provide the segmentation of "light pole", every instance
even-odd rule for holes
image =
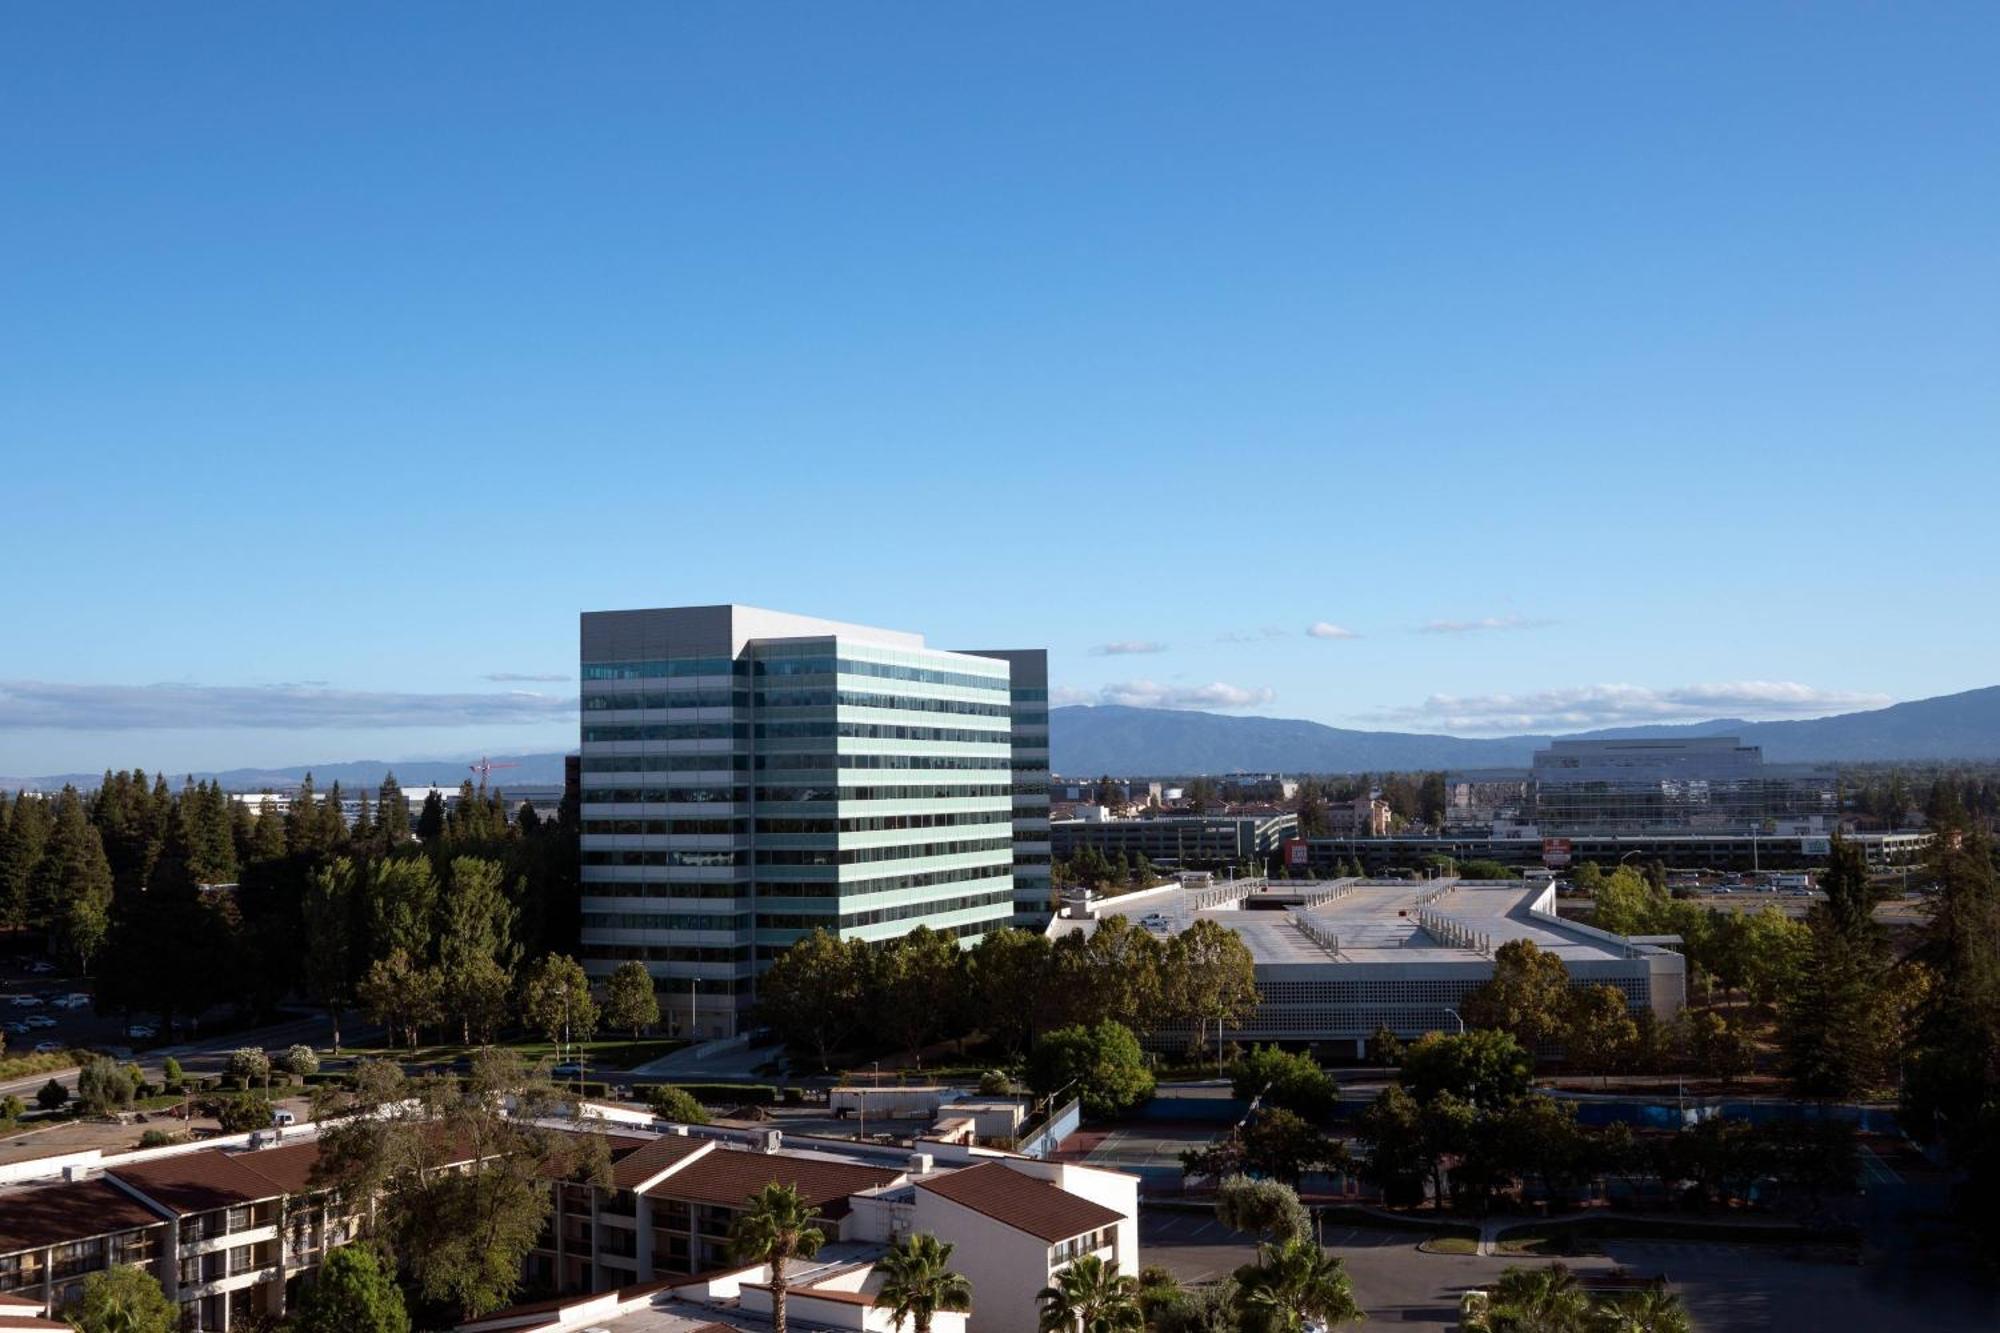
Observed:
[[[690,976],[690,999],[689,1038],[691,1043],[698,1042],[697,1021],[697,1001],[699,976]]]
[[[1466,1027],[1461,1015],[1454,1009],[1446,1008],[1442,1011],[1453,1018],[1457,1025],[1457,1035],[1461,1036],[1465,1035]]]

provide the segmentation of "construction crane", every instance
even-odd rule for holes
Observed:
[[[479,781],[482,788],[487,784],[487,779],[494,770],[519,767],[517,762],[495,762],[486,757],[482,759],[468,766],[471,771],[479,776]]]

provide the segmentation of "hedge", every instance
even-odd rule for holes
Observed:
[[[745,1105],[769,1106],[777,1102],[779,1095],[778,1087],[768,1084],[677,1083],[668,1085],[680,1088],[707,1106],[731,1107]]]

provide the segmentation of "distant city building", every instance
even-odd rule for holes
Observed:
[[[1065,859],[1087,845],[1109,859],[1124,855],[1130,862],[1140,855],[1156,863],[1180,865],[1263,865],[1298,828],[1295,812],[1244,817],[1204,816],[1165,816],[1135,819],[1092,818],[1051,821],[1053,855]]]
[[[967,650],[1008,663],[1010,671],[1014,857],[1014,925],[1038,929],[1053,915],[1051,868],[1048,676],[1046,649],[1022,650]]]
[[[1388,802],[1373,793],[1356,797],[1349,801],[1329,802],[1327,812],[1327,831],[1329,835],[1351,837],[1378,837],[1386,834],[1392,825],[1392,813]]]
[[[626,960],[641,960],[672,1000],[662,1005],[670,1024],[688,1023],[702,1037],[734,1034],[754,999],[756,975],[773,957],[816,927],[863,941],[887,941],[923,925],[968,944],[1012,919],[1015,909],[1015,742],[1010,659],[932,649],[920,635],[733,605],[585,613],[581,620],[582,955],[587,971],[602,976]]]
[[[1826,831],[1838,815],[1838,781],[1834,770],[1802,765],[1766,765],[1760,747],[1743,745],[1735,736],[1628,740],[1559,740],[1533,755],[1526,819],[1547,835],[1616,830],[1730,830],[1779,824],[1798,825],[1797,832]]]

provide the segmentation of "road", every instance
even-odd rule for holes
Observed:
[[[1849,1328],[1877,1333],[1988,1333],[2000,1325],[2000,1300],[1993,1291],[1952,1272],[1920,1272],[1880,1263],[1854,1264],[1789,1257],[1783,1247],[1700,1242],[1607,1241],[1605,1255],[1564,1261],[1577,1271],[1604,1271],[1621,1266],[1634,1273],[1667,1275],[1702,1333],[1779,1333],[1816,1328]],[[1508,1266],[1551,1262],[1532,1258],[1425,1254],[1413,1233],[1328,1223],[1321,1241],[1342,1260],[1372,1325],[1443,1328],[1455,1327],[1460,1293],[1493,1282]],[[1162,1265],[1189,1283],[1217,1280],[1255,1257],[1251,1240],[1225,1228],[1208,1213],[1156,1210],[1141,1211],[1142,1261]]]

